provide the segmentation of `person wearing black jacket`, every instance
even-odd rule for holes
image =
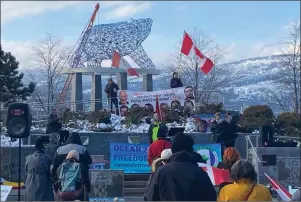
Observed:
[[[58,116],[56,109],[53,109],[51,114],[49,115],[48,122],[46,130],[46,134],[57,133],[59,133],[62,127],[61,119],[62,118]]]
[[[114,82],[112,78],[109,78],[108,80],[108,84],[106,86],[104,91],[105,91],[106,94],[107,92],[107,97],[109,101],[111,106],[111,110],[113,109],[113,105],[114,105],[116,112],[116,114],[120,114],[118,112],[118,102],[117,93],[119,89],[119,86],[115,83]]]
[[[54,155],[52,164],[53,166],[52,172],[52,176],[54,184],[58,181],[56,173],[58,168],[66,158],[69,152],[73,150],[77,151],[79,154],[79,162],[83,165],[83,169],[84,177],[85,179],[89,179],[89,168],[90,164],[92,164],[92,159],[87,149],[83,146],[81,141],[80,136],[77,132],[72,132],[74,133],[70,134],[64,145],[59,147]],[[85,188],[86,186],[87,194],[88,192],[89,194],[91,185],[89,180],[85,181]]]
[[[217,201],[217,195],[214,187],[207,173],[199,167],[196,161],[192,155],[193,151],[193,147],[194,141],[190,136],[182,134],[177,134],[173,140],[172,151],[172,155],[169,159],[169,163],[163,166],[159,167],[153,176],[146,194],[147,201]]]
[[[49,144],[47,145],[46,154],[48,154],[51,158],[52,159],[55,153],[59,147],[59,134],[57,133],[51,133],[49,136]]]
[[[223,155],[225,149],[229,147],[234,147],[235,145],[235,141],[237,137],[236,128],[236,124],[232,121],[232,117],[228,112],[226,115],[226,120],[222,120],[221,118],[221,114],[220,113],[216,113],[215,116],[215,120],[212,124],[211,128],[211,132],[213,136],[215,144],[216,143],[220,143],[221,145],[221,154]]]
[[[174,88],[183,87],[183,84],[180,78],[179,77],[177,72],[174,72],[173,75],[173,77],[170,81],[170,88]]]

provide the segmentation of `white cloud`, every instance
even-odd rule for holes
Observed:
[[[135,14],[143,12],[151,7],[151,2],[131,2],[127,5],[122,5],[115,8],[113,10],[106,13],[106,18],[109,19],[116,19],[123,18],[135,15]]]
[[[2,49],[6,52],[11,52],[12,55],[16,57],[16,59],[19,63],[19,65],[20,69],[29,68],[31,67],[33,58],[31,50],[34,43],[35,42],[29,41],[5,41],[3,40],[1,44],[2,45]]]
[[[1,24],[3,23],[7,23],[15,19],[20,18],[26,16],[34,16],[39,15],[45,12],[52,11],[60,10],[66,8],[66,7],[83,6],[83,4],[88,7],[96,5],[97,2],[93,1],[1,1]],[[119,6],[126,4],[128,4],[132,5],[133,3],[132,2],[120,1],[101,1],[100,4],[100,9],[110,9]],[[119,7],[116,9],[121,8]]]
[[[26,16],[29,16],[38,15],[47,11],[53,11],[62,9],[66,7],[73,6],[84,3],[83,1],[1,1],[1,24],[9,22],[14,19]]]

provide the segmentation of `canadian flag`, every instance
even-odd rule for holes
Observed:
[[[230,174],[229,170],[226,170],[213,167],[206,164],[200,163],[198,163],[201,168],[206,171],[211,180],[213,185],[219,185],[224,182],[231,182],[230,178]]]
[[[278,194],[281,197],[282,201],[291,201],[291,199],[292,195],[283,187],[276,181],[274,180],[265,173],[264,173],[266,177],[267,177],[273,188]]]
[[[203,54],[197,47],[194,43],[191,37],[184,31],[184,37],[182,43],[181,53],[189,57],[199,64],[201,70],[206,74],[208,74],[212,69],[214,65],[212,61]]]
[[[127,70],[128,74],[131,76],[135,76],[139,77],[139,75],[135,69],[131,67],[131,66],[123,57],[122,58],[118,52],[114,51],[113,53],[112,62],[112,67],[117,68],[119,68]]]

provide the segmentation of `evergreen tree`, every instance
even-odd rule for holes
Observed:
[[[35,84],[31,82],[27,87],[22,83],[23,75],[24,77],[23,73],[19,73],[18,70],[19,66],[19,62],[17,62],[15,57],[9,52],[5,53],[2,49],[2,47],[0,47],[0,102],[5,104],[6,105],[12,102],[26,100],[28,96],[30,96],[33,92],[35,88]]]

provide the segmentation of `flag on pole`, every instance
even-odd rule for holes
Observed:
[[[159,115],[159,119],[162,120],[162,116],[160,108],[159,99],[157,94],[156,96],[156,100],[155,113],[157,113]]]
[[[292,195],[283,187],[276,181],[274,180],[265,173],[264,173],[265,175],[268,179],[271,184],[271,185],[273,188],[278,194],[281,198],[282,201],[291,201]]]
[[[112,67],[116,68],[120,68],[126,70],[130,76],[135,76],[139,77],[139,75],[135,69],[131,67],[131,65],[122,57],[121,56],[118,52],[114,51],[113,53],[112,62]]]
[[[191,37],[184,31],[184,35],[182,43],[181,52],[183,54],[194,60],[199,66],[202,71],[206,74],[208,74],[212,69],[214,65],[212,61],[208,58],[198,49],[196,45],[193,41]]]
[[[211,180],[213,185],[219,185],[224,182],[231,182],[230,178],[230,174],[229,170],[226,170],[213,167],[203,163],[198,163],[201,168],[205,171],[206,171]]]

